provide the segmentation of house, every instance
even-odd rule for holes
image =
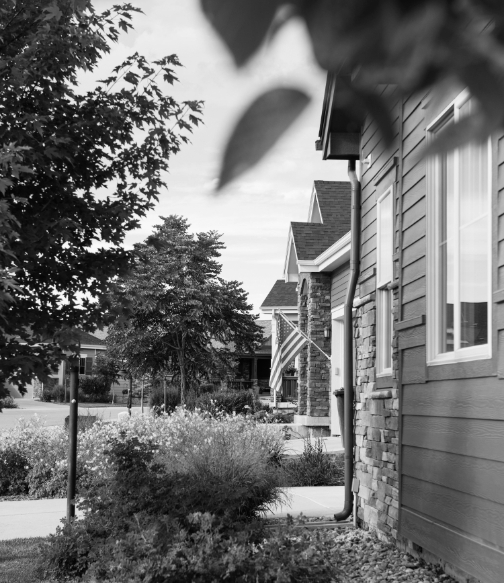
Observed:
[[[360,159],[360,194],[352,235],[360,268],[353,304],[353,346],[343,347],[353,360],[354,424],[353,487],[358,524],[375,530],[379,536],[434,562],[441,562],[446,570],[462,581],[502,582],[504,569],[504,185],[504,137],[500,135],[427,160],[418,155],[422,147],[477,106],[465,88],[453,86],[450,92],[440,95],[433,91],[400,99],[393,86],[381,87],[393,99],[394,147],[386,149],[372,120],[367,118],[360,127],[332,104],[339,77],[328,75],[317,147],[325,159],[348,160],[351,171]]]
[[[238,364],[236,374],[236,380],[231,380],[226,382],[228,387],[239,389],[255,389],[259,394],[266,393],[269,395],[269,381],[271,366],[271,320],[258,320],[255,322],[263,328],[263,341],[253,354],[237,354]]]
[[[349,182],[317,181],[313,185],[306,222],[292,222],[289,229],[283,280],[278,280],[261,307],[264,314],[267,310],[279,309],[328,355],[334,347],[333,366],[318,348],[311,344],[303,349],[297,360],[298,378],[297,396],[298,410],[294,422],[320,434],[341,435],[334,390],[340,388],[343,369],[340,343],[334,341],[341,335],[342,317],[341,305],[345,296],[349,272],[350,234],[350,186]],[[275,342],[276,331],[274,327],[272,336]]]
[[[94,363],[97,355],[106,350],[105,342],[106,332],[97,330],[94,334],[92,334],[79,330],[77,332],[80,345],[79,374],[83,376],[92,374]],[[64,385],[68,372],[68,364],[63,360],[59,366],[45,383],[42,383],[36,379],[27,387],[26,398],[40,398],[44,387],[50,386],[51,387],[57,384]],[[8,389],[14,398],[18,398],[22,396],[14,385],[8,385]]]

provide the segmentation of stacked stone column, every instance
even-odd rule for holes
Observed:
[[[399,487],[397,465],[399,434],[398,429],[399,415],[399,406],[397,382],[397,352],[394,346],[393,363],[392,388],[377,389],[375,374],[376,340],[375,323],[376,314],[375,293],[359,300],[354,321],[355,354],[356,358],[355,383],[356,415],[355,424],[356,443],[355,452],[355,473],[354,490],[357,495],[357,513],[359,522],[375,531],[381,540],[397,539]],[[397,297],[393,303],[397,306]]]
[[[301,330],[325,352],[330,355],[331,343],[330,338],[324,338],[324,328],[331,329],[331,280],[330,275],[322,273],[301,274],[301,290],[298,301],[299,321]],[[310,344],[301,351],[299,363],[298,415],[303,416],[323,418],[329,417],[330,395],[330,362],[314,345]]]

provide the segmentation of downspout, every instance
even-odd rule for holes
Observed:
[[[353,508],[353,494],[352,490],[353,472],[353,449],[354,445],[353,428],[353,403],[354,399],[353,382],[354,371],[353,344],[353,305],[360,269],[361,194],[361,187],[356,174],[356,160],[348,160],[348,174],[351,185],[351,241],[350,264],[350,275],[344,307],[344,417],[345,503],[342,511],[333,515],[336,521],[346,520],[351,515]]]

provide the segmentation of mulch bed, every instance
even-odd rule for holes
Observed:
[[[351,583],[392,583],[396,582],[419,583],[456,583],[455,579],[445,574],[439,566],[429,564],[397,549],[394,545],[379,541],[376,536],[366,531],[351,529],[353,530],[336,531],[335,539],[338,544],[338,564]]]

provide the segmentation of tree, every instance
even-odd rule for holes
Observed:
[[[317,63],[325,71],[339,75],[332,107],[344,112],[358,129],[365,115],[370,114],[377,123],[383,139],[389,145],[393,139],[391,108],[387,95],[381,92],[381,83],[394,84],[402,97],[437,86],[440,91],[454,78],[467,87],[480,106],[474,112],[442,134],[423,154],[430,154],[452,148],[470,140],[482,140],[497,128],[504,129],[504,3],[497,0],[201,0],[202,9],[230,51],[237,66],[241,67],[252,57],[268,36],[274,35],[289,18],[297,17],[304,21]],[[310,96],[298,89],[291,87],[271,90],[254,101],[239,121],[229,140],[224,153],[219,186],[223,186],[261,159],[306,106]]]
[[[190,380],[221,376],[232,368],[238,352],[252,351],[262,340],[262,328],[255,323],[256,317],[251,315],[246,293],[237,281],[225,281],[220,277],[221,267],[217,260],[224,246],[218,234],[213,231],[190,234],[188,222],[181,217],[170,216],[157,226],[153,235],[143,244],[136,246],[137,254],[136,264],[132,273],[121,281],[115,296],[116,302],[130,306],[131,317],[113,323],[106,343],[111,354],[124,362],[131,375],[149,374],[153,375],[177,369],[180,375],[180,396],[183,404]]]
[[[78,72],[93,70],[122,30],[127,32],[135,9],[129,3],[98,14],[89,0],[7,0],[0,9],[0,375],[0,397],[4,394],[1,381],[7,378],[19,385],[20,392],[36,376],[42,381],[64,356],[64,349],[75,349],[75,338],[69,331],[77,327],[91,332],[115,316],[106,302],[113,279],[125,275],[132,266],[135,252],[123,248],[125,233],[139,226],[141,218],[153,207],[165,185],[164,179],[170,156],[177,153],[192,127],[198,124],[202,103],[197,101],[175,102],[161,86],[176,82],[175,68],[181,65],[174,54],[150,63],[138,54],[129,57],[92,91],[78,92],[77,81]]]

